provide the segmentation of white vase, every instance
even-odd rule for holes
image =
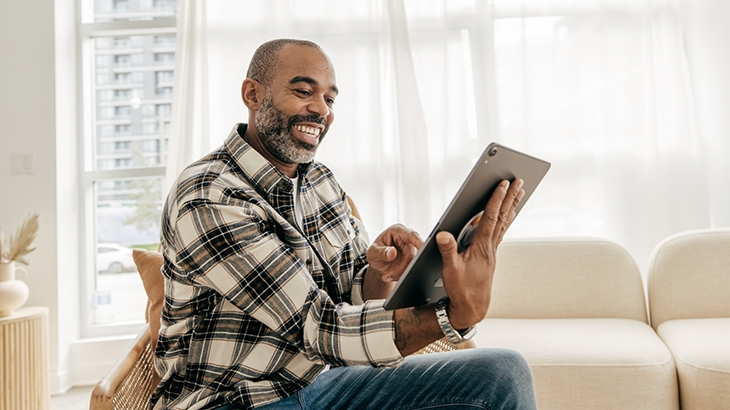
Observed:
[[[23,278],[25,278],[26,270],[22,267],[16,267],[15,262],[4,262],[0,264],[0,317],[9,316],[17,309],[23,305],[27,301],[29,294],[29,288],[24,282],[15,278],[16,271],[23,272]]]

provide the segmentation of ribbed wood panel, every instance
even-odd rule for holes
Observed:
[[[46,410],[50,408],[48,342],[48,326],[47,321],[48,309],[44,307],[19,308],[13,315],[0,318],[0,410]]]

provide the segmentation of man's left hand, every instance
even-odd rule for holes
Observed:
[[[369,274],[374,270],[379,273],[383,282],[393,282],[398,280],[405,270],[408,265],[416,254],[423,241],[418,233],[400,224],[396,224],[388,228],[378,236],[368,250],[367,256],[369,265]]]

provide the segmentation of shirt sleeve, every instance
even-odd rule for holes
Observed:
[[[365,274],[366,274],[368,269],[368,265],[366,265],[356,273],[353,278],[353,283],[351,293],[351,300],[354,305],[360,305],[365,303],[363,291],[363,286]]]
[[[298,347],[309,359],[337,366],[350,365],[395,366],[403,359],[395,345],[394,313],[383,308],[382,301],[351,305],[346,303],[335,304],[323,290],[319,289],[302,262],[291,249],[278,238],[272,222],[266,218],[264,211],[251,204],[236,206],[200,201],[181,208],[176,220],[177,264],[181,272],[187,272],[185,280],[215,290],[234,305],[278,334],[289,343]]]
[[[365,303],[365,300],[363,290],[364,277],[368,270],[367,257],[367,246],[363,246],[362,249],[357,250],[362,254],[357,260],[361,263],[356,264],[355,272],[352,279],[352,287],[350,296],[351,300],[354,305],[360,305]],[[364,224],[361,220],[357,218],[353,215],[351,220],[358,234],[362,239],[364,244],[370,244],[369,236]]]

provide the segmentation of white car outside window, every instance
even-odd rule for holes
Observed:
[[[101,273],[120,273],[137,270],[132,257],[132,249],[117,244],[107,243],[103,243],[97,245],[96,268]]]

